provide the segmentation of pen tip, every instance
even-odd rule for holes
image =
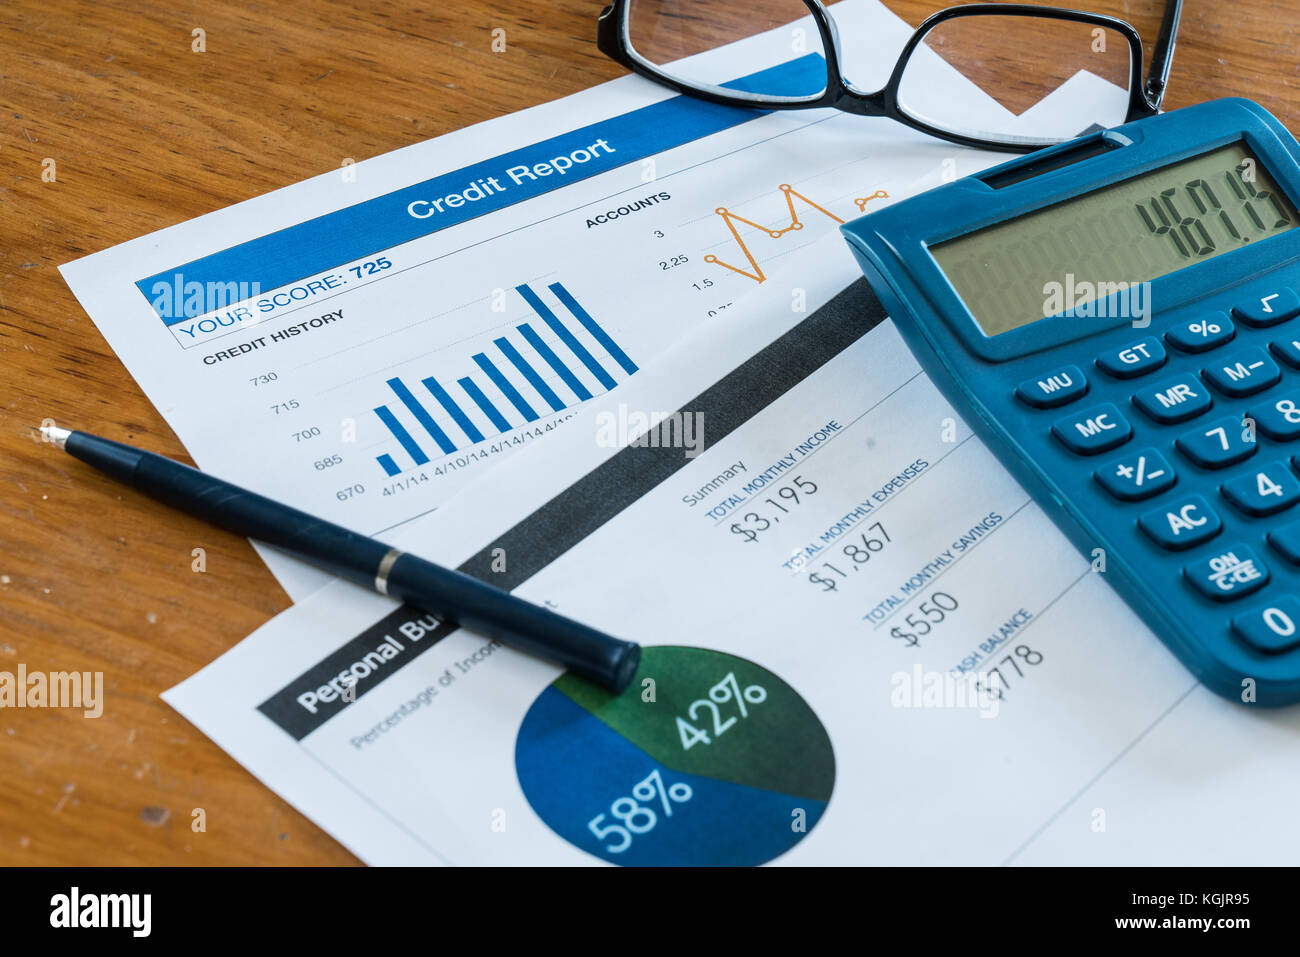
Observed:
[[[50,443],[61,449],[65,447],[67,439],[71,433],[70,430],[63,429],[50,425],[44,425],[39,427],[32,427],[34,431],[38,431],[44,441]]]

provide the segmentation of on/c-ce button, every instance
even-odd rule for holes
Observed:
[[[1052,427],[1053,434],[1070,450],[1082,455],[1093,455],[1116,447],[1127,441],[1132,435],[1132,426],[1113,403],[1104,403],[1058,420]]]

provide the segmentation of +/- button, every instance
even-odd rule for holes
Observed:
[[[1269,579],[1269,570],[1248,545],[1233,544],[1214,555],[1184,567],[1184,574],[1191,585],[1203,595],[1217,601],[1234,600],[1254,592],[1265,585]]]
[[[1151,497],[1173,486],[1177,480],[1174,470],[1159,452],[1153,448],[1147,448],[1127,455],[1096,470],[1095,476],[1099,483],[1113,496],[1124,501],[1136,501]]]
[[[1211,539],[1222,530],[1222,520],[1202,496],[1193,493],[1167,505],[1144,514],[1139,518],[1139,527],[1159,546],[1168,550],[1183,550]]]
[[[1035,408],[1045,409],[1057,407],[1068,403],[1084,395],[1088,389],[1088,383],[1083,373],[1077,366],[1069,365],[1059,368],[1043,376],[1026,380],[1019,385],[1016,391],[1017,396],[1025,403]]]
[[[1072,451],[1082,455],[1098,454],[1121,445],[1132,436],[1132,427],[1113,403],[1106,403],[1060,419],[1052,427],[1053,434]]]
[[[1147,374],[1162,366],[1167,358],[1166,350],[1155,337],[1148,337],[1122,348],[1111,350],[1101,354],[1096,361],[1098,366],[1107,373],[1118,378],[1131,378]]]
[[[1223,312],[1216,312],[1181,323],[1172,327],[1165,333],[1165,337],[1171,346],[1185,352],[1198,353],[1210,350],[1229,342],[1235,336],[1235,326],[1229,317]]]
[[[1300,297],[1291,288],[1279,287],[1233,307],[1233,314],[1240,320],[1254,326],[1263,327],[1271,326],[1290,319],[1300,314]]]
[[[1231,398],[1239,398],[1254,394],[1272,386],[1280,380],[1281,374],[1279,367],[1261,348],[1254,347],[1242,351],[1222,362],[1205,368],[1201,374],[1216,390]]]
[[[1212,406],[1212,398],[1208,389],[1193,374],[1186,374],[1139,391],[1133,395],[1133,401],[1144,414],[1159,424],[1173,424],[1188,420],[1207,411]]]

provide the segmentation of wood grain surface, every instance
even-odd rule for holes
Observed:
[[[185,452],[71,295],[56,270],[61,263],[340,166],[589,87],[623,73],[593,45],[600,0],[439,0],[423,4],[272,0],[166,4],[145,0],[6,0],[0,12],[0,633],[0,671],[103,671],[104,714],[93,719],[71,710],[0,709],[0,864],[344,864],[356,859],[258,782],[160,700],[160,692],[193,673],[290,603],[247,542],[156,506],[33,440],[28,427],[50,417],[182,458]],[[1299,9],[1281,2],[1188,0],[1167,101],[1171,108],[1225,95],[1252,96],[1295,129],[1300,116]],[[1150,44],[1159,26],[1160,2],[1097,2],[1096,10],[1125,17]],[[886,4],[915,25],[937,4],[892,0]],[[206,549],[206,573],[191,571],[192,549]],[[492,53],[493,29],[505,29],[507,52]],[[195,29],[202,29],[206,52],[193,52]],[[204,811],[206,830],[192,829],[196,808]]]

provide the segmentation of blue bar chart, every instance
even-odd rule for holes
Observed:
[[[556,305],[552,305],[526,283],[514,289],[540,322],[540,327],[526,321],[514,326],[515,342],[507,334],[492,339],[493,356],[486,349],[465,357],[469,373],[446,383],[432,375],[418,377],[418,389],[397,376],[385,380],[393,399],[372,409],[398,446],[375,459],[387,477],[396,477],[409,468],[426,464],[437,454],[448,455],[485,441],[493,434],[502,434],[588,400],[595,394],[584,378],[606,391],[617,385],[616,375],[631,376],[639,367],[561,282],[546,286]],[[607,356],[603,360],[583,342],[583,335]],[[549,332],[557,341],[548,344],[539,328]]]

